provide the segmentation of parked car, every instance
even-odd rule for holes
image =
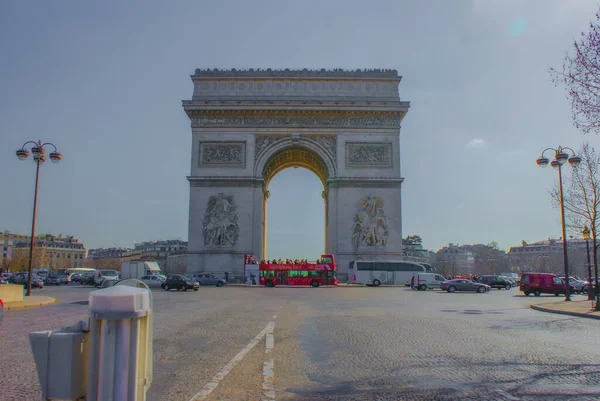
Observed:
[[[71,276],[68,274],[62,274],[64,275],[59,275],[60,284],[70,284],[71,282]]]
[[[575,279],[577,278],[570,277],[569,282],[570,285],[574,288],[576,293],[583,293],[584,288],[588,284],[586,281]],[[564,276],[559,277],[564,281]]]
[[[510,290],[512,287],[512,283],[507,279],[502,276],[494,275],[482,275],[478,281],[483,284],[486,284],[493,288]]]
[[[453,293],[457,291],[474,291],[480,293],[490,292],[491,286],[482,283],[478,283],[465,279],[453,279],[441,283],[440,288],[449,292],[449,293]]]
[[[28,277],[29,277],[28,273],[19,273],[15,275],[15,284],[21,284],[25,286],[26,288],[28,281]],[[44,284],[43,285],[43,280],[40,276],[32,275],[32,288],[43,288]]]
[[[432,273],[416,273],[414,276],[414,280],[410,281],[413,283],[413,288],[419,290],[436,289],[434,288],[440,289],[442,281],[443,282],[447,280],[444,277],[438,274]]]
[[[60,285],[61,283],[60,277],[58,274],[54,273],[49,273],[46,279],[46,285]]]
[[[114,281],[119,280],[118,272],[116,270],[112,270],[108,269],[106,270],[102,269],[104,270],[96,270],[94,273],[94,282],[97,287],[100,287],[105,280],[112,280]]]
[[[80,279],[79,283],[82,285],[95,285],[93,273],[83,273],[80,278]]]
[[[149,287],[152,288],[161,288],[166,280],[164,276],[152,275],[141,276],[140,281],[141,281]]]
[[[225,280],[221,278],[219,278],[213,274],[209,273],[204,273],[200,274],[196,274],[193,276],[193,280],[198,282],[200,286],[201,285],[214,285],[218,287],[221,287],[226,284]]]
[[[14,274],[10,273],[2,273],[1,276],[4,282],[11,283],[9,282],[14,281]]]
[[[520,291],[522,291],[524,295],[528,296],[532,294],[539,297],[542,293],[553,294],[557,296],[561,294],[565,294],[565,283],[561,278],[550,273],[523,273],[520,282]],[[576,289],[572,286],[570,286],[570,292],[574,293]]]
[[[516,281],[509,277],[504,276],[500,276],[510,283],[512,287],[517,287],[518,285]]]
[[[169,291],[171,289],[176,289],[179,291],[185,291],[188,289],[192,289],[197,292],[199,288],[199,283],[184,275],[178,274],[168,275],[167,280],[163,283],[162,287],[165,291]]]
[[[76,283],[80,282],[81,276],[81,274],[79,273],[74,273],[72,274],[71,275],[71,281],[75,283]]]

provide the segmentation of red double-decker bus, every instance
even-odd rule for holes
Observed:
[[[325,254],[320,257],[319,263],[293,264],[283,264],[265,263],[259,264],[258,275],[259,280],[258,284],[268,287],[273,287],[277,285],[294,285],[318,287],[322,285],[337,285],[336,271],[336,267],[333,255]],[[254,259],[250,255],[247,255],[246,261]]]

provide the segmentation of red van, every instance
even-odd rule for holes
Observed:
[[[554,274],[546,273],[523,273],[520,282],[520,289],[527,297],[531,292],[536,296],[540,296],[542,293],[558,295],[565,294],[565,284],[563,280]],[[570,293],[575,293],[575,288],[570,285]]]

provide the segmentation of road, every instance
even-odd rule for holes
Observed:
[[[555,301],[554,297],[526,298],[516,291],[494,290],[488,294],[449,294],[437,291],[412,291],[403,287],[273,288],[225,287],[203,287],[197,292],[153,291],[155,316],[154,349],[154,379],[148,395],[149,400],[202,400],[470,400],[583,400],[600,399],[600,321],[532,311],[528,306],[534,302]],[[39,400],[39,387],[27,337],[28,332],[61,327],[87,317],[88,288],[73,285],[40,290],[40,294],[56,296],[60,303],[46,308],[7,312],[0,326],[0,400]]]

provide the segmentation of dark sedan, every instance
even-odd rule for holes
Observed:
[[[489,292],[491,287],[485,284],[473,282],[469,280],[463,279],[453,279],[441,283],[440,288],[449,292],[449,293],[453,293],[457,291],[472,291],[476,292],[481,293]]]
[[[171,289],[176,289],[179,291],[185,291],[188,289],[192,289],[197,292],[199,288],[199,283],[184,275],[178,274],[172,274],[174,275],[169,275],[162,285],[162,287],[165,291],[169,291]]]

